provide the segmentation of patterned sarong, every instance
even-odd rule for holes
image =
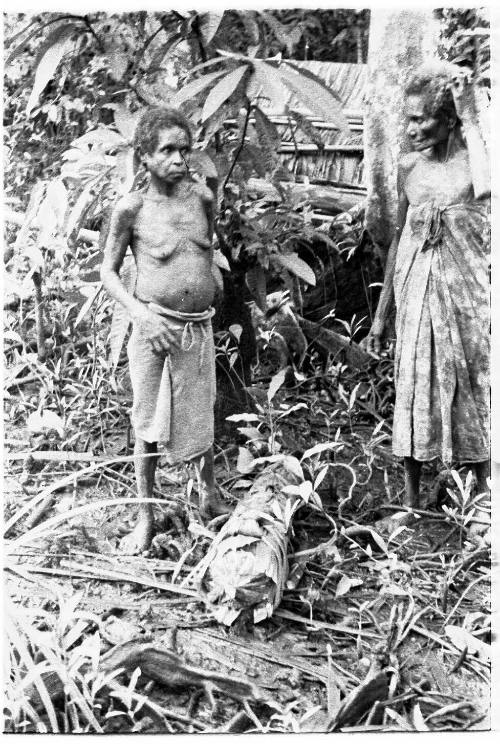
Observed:
[[[473,202],[464,202],[443,206],[427,203],[409,207],[405,226],[398,249],[394,279],[394,288],[397,312],[395,368],[396,398],[393,433],[393,451],[396,456],[409,456],[422,461],[440,457],[446,462],[479,462],[489,458],[489,284],[488,267],[489,245],[489,225],[486,206]]]

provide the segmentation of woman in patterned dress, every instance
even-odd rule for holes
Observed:
[[[408,125],[407,133],[413,144],[413,151],[401,159],[398,170],[398,222],[395,236],[388,254],[384,283],[374,321],[367,342],[367,349],[378,354],[393,296],[396,304],[395,401],[393,433],[393,453],[405,460],[405,504],[418,508],[421,463],[439,457],[447,464],[454,462],[474,465],[480,492],[486,492],[489,463],[489,227],[487,199],[490,189],[487,153],[478,128],[472,86],[463,71],[443,62],[422,68],[413,75],[406,88]]]

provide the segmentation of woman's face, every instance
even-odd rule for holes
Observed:
[[[431,115],[425,112],[424,107],[424,97],[421,95],[409,95],[407,99],[406,110],[408,122],[407,133],[413,144],[414,149],[419,151],[433,147],[447,140],[450,130],[449,122],[445,117],[437,115]]]

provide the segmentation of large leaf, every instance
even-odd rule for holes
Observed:
[[[66,213],[68,205],[68,192],[65,186],[62,178],[50,181],[47,186],[44,200],[41,204],[37,214],[36,223],[40,230],[37,241],[39,246],[50,247],[55,236],[63,234]]]
[[[202,121],[205,121],[211,117],[234,92],[250,67],[246,64],[240,66],[225,76],[222,80],[218,82],[210,92],[205,102],[202,113]]]
[[[88,287],[84,286],[80,288],[81,293],[88,296],[81,307],[74,324],[74,328],[78,327],[95,302],[102,289],[102,285],[99,282]]]
[[[4,64],[6,68],[15,58],[26,52],[27,47],[26,46],[29,40],[40,33],[44,26],[49,24],[40,25],[35,19],[28,26],[7,40],[5,40],[5,48],[9,47],[27,31],[31,28],[32,30],[23,38],[21,42],[12,49],[6,59]],[[59,19],[54,19],[52,23],[60,22]],[[73,25],[66,22],[65,25]]]
[[[266,107],[277,110],[281,113],[285,107],[286,100],[283,82],[275,67],[260,60],[254,60],[252,68],[252,74],[247,89],[247,93],[250,99],[264,99]]]
[[[170,105],[177,107],[186,101],[193,98],[208,87],[213,82],[218,78],[225,74],[227,70],[220,70],[215,72],[204,75],[181,88],[170,100]]]
[[[219,27],[225,11],[220,12],[209,12],[203,13],[200,17],[199,29],[205,44],[209,44],[215,35]]]
[[[208,179],[218,179],[218,173],[214,162],[206,151],[198,150],[193,150],[190,155],[189,160],[189,165],[191,170]]]
[[[26,109],[27,117],[38,103],[40,95],[52,78],[57,68],[63,57],[72,45],[71,38],[75,28],[74,24],[66,24],[54,30],[49,36],[46,43],[47,47],[40,59],[36,69],[35,78]]]
[[[90,208],[94,204],[98,197],[94,192],[97,184],[97,179],[93,179],[86,185],[80,194],[74,205],[71,209],[65,227],[65,232],[69,243],[77,239],[81,227]]]
[[[326,105],[329,106],[330,114],[330,121],[336,124],[343,133],[349,136],[351,133],[347,119],[344,113],[344,106],[342,101],[338,94],[333,90],[319,77],[309,70],[287,60],[286,64],[294,70],[305,79],[306,88],[308,83],[316,96],[321,96],[321,91],[323,91],[323,96],[326,96],[325,101]]]
[[[286,254],[273,254],[272,258],[289,271],[307,283],[314,286],[316,283],[316,278],[314,273],[308,264],[301,259],[295,253],[290,253]]]
[[[324,151],[325,143],[323,139],[322,139],[318,129],[316,129],[308,117],[296,110],[291,109],[290,112],[298,128],[307,135],[311,142],[315,144],[320,152]]]
[[[258,134],[259,144],[265,159],[266,171],[272,173],[274,172],[278,163],[277,153],[281,140],[276,127],[259,107],[254,108],[255,127]]]
[[[266,277],[264,268],[260,264],[256,264],[255,266],[247,270],[245,278],[248,287],[252,296],[256,302],[257,306],[262,310],[265,310],[266,306]]]
[[[126,142],[122,135],[107,127],[100,126],[86,133],[72,142],[70,146],[86,151],[89,145],[100,147],[106,152],[125,146]]]
[[[281,369],[271,379],[267,393],[268,402],[271,403],[272,400],[276,393],[285,381],[286,376],[288,371],[287,369]]]
[[[287,62],[280,65],[278,71],[284,83],[292,92],[300,103],[304,104],[311,113],[325,121],[335,123],[344,134],[349,135],[350,131],[347,120],[344,115],[342,107],[338,99],[328,87],[316,76],[310,72]]]
[[[105,105],[105,108],[113,109],[114,122],[119,132],[127,141],[131,141],[141,112],[131,113],[129,107],[121,103],[111,103]]]

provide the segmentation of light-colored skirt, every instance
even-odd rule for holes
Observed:
[[[472,202],[440,206],[429,203],[410,208],[398,249],[394,279],[395,300],[397,310],[395,368],[396,397],[393,432],[393,451],[396,456],[410,456],[421,461],[441,457],[444,462],[480,462],[489,458],[489,364],[489,226],[486,207]]]
[[[149,307],[163,316],[179,339],[179,348],[172,347],[169,353],[157,354],[147,339],[143,337],[138,328],[133,329],[128,345],[129,368],[133,392],[133,404],[131,418],[136,437],[152,443],[156,442],[168,462],[172,464],[192,459],[203,454],[212,446],[214,438],[214,409],[216,389],[215,376],[215,354],[211,320],[214,312],[212,308],[203,313],[188,314],[172,311],[150,303]]]

